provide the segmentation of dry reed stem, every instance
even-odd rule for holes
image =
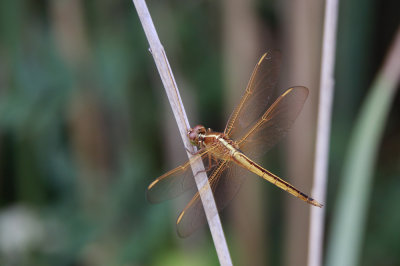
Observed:
[[[321,65],[321,70],[317,130],[317,135],[314,165],[314,182],[312,190],[312,195],[321,202],[325,202],[326,198],[327,176],[329,153],[329,147],[331,120],[334,86],[334,71],[335,59],[336,37],[338,10],[338,0],[326,0],[325,15],[322,50]],[[324,224],[325,208],[311,208],[308,255],[308,266],[318,266],[322,265],[323,249]]]
[[[159,39],[150,15],[146,4],[144,0],[132,0],[135,6],[150,46],[150,50],[152,54],[161,78],[176,121],[185,147],[189,151],[194,152],[194,147],[191,145],[187,136],[187,131],[190,127],[179,93],[177,86],[168,61],[163,47]],[[204,193],[200,193],[201,198],[216,250],[219,259],[220,265],[232,265],[231,259],[216,206],[211,189],[208,184],[208,178],[204,171],[204,165],[200,159],[191,165],[197,186],[199,190],[205,185],[208,186]],[[187,152],[189,158],[193,156],[190,152]]]

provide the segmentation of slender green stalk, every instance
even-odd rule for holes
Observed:
[[[328,246],[327,261],[327,266],[351,266],[358,265],[362,243],[369,200],[372,188],[372,181],[375,161],[379,145],[385,125],[386,120],[400,77],[400,27],[399,27],[392,47],[387,56],[384,64],[381,70],[378,74],[362,107],[361,112],[351,136],[350,145],[345,163],[342,182],[339,188],[338,199],[333,215],[332,228],[330,235],[330,241]]]

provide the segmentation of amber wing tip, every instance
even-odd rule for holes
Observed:
[[[178,217],[176,222],[177,226],[181,221],[182,218],[184,214],[184,211],[182,211]]]

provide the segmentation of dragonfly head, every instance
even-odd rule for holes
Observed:
[[[188,135],[190,142],[194,145],[198,147],[200,146],[202,141],[203,141],[203,138],[202,138],[206,132],[205,126],[199,125],[195,126],[195,127],[188,130]]]

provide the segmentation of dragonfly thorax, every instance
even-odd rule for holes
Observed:
[[[195,146],[200,149],[206,149],[212,147],[213,152],[215,156],[221,159],[229,159],[239,148],[236,142],[232,140],[224,134],[218,132],[214,132],[210,129],[206,129],[203,125],[198,125],[188,131],[188,136],[191,142]]]

